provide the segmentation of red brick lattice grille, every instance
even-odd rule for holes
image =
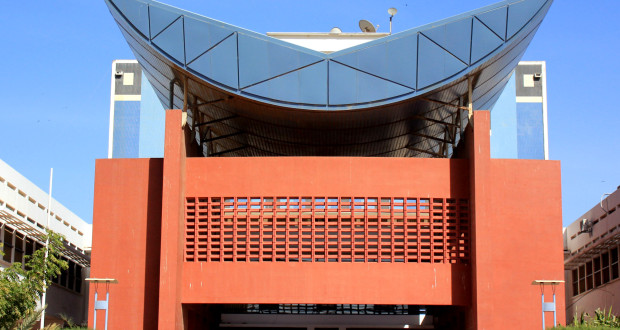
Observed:
[[[468,199],[429,198],[313,197],[193,197],[186,200],[185,261],[194,262],[382,262],[469,263],[470,234]]]

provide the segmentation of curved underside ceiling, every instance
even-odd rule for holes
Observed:
[[[496,101],[551,4],[552,0],[506,1],[442,21],[409,30],[329,54],[324,54],[152,1],[126,0],[106,0],[110,10],[165,108],[183,108],[185,90],[190,127],[206,156],[350,155],[354,156],[450,157],[467,120],[468,80],[472,80],[474,109],[490,109]]]

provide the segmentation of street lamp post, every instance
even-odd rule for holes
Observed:
[[[94,316],[93,325],[93,329],[96,329],[97,325],[97,310],[105,310],[105,324],[104,329],[107,330],[108,328],[109,303],[109,285],[118,283],[118,280],[110,278],[86,278],[85,280],[89,282],[94,283],[95,287],[94,306],[94,311],[93,318]],[[98,283],[104,283],[106,287],[106,296],[105,300],[98,300]]]
[[[562,280],[536,280],[532,282],[532,285],[539,285],[541,291],[542,313],[542,329],[545,330],[545,312],[553,312],[553,323],[555,327],[557,325],[556,310],[556,297],[555,293],[556,289],[556,286],[565,282]],[[545,302],[544,288],[546,284],[552,287],[553,298],[553,302]]]

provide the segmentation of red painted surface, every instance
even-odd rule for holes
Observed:
[[[111,306],[111,321],[125,325],[137,315],[158,320],[159,329],[183,328],[182,303],[347,303],[469,305],[468,327],[483,329],[535,329],[541,327],[540,289],[530,284],[535,279],[563,279],[560,192],[560,170],[558,162],[523,160],[493,160],[489,158],[489,113],[477,111],[474,117],[475,130],[468,132],[465,159],[352,158],[346,157],[218,158],[186,158],[185,135],[181,125],[181,112],[174,110],[167,113],[165,154],[160,188],[161,244],[159,263],[159,300],[145,297],[145,277],[149,272],[139,259],[140,254],[126,258],[132,247],[145,246],[146,230],[134,240],[115,241],[116,237],[127,232],[126,219],[144,223],[146,203],[136,203],[152,188],[136,165],[149,160],[116,160],[98,161],[97,168],[93,262],[93,276],[129,276],[121,272],[142,274],[122,279],[133,284],[117,294],[142,307]],[[472,230],[471,265],[441,263],[253,262],[183,262],[185,197],[197,198],[213,196],[251,197],[255,196],[396,197],[466,198],[470,200]],[[564,290],[558,287],[558,321],[564,320]],[[158,313],[151,307],[159,302]]]
[[[540,287],[531,285],[533,280],[563,280],[560,163],[555,161],[489,159],[489,112],[474,112],[474,139],[469,141],[472,181],[473,237],[472,311],[469,327],[473,329],[533,329],[542,325]],[[557,286],[557,319],[559,323],[564,323],[564,290],[562,286]],[[553,320],[551,312],[546,314],[547,325],[552,326]],[[545,290],[547,301],[551,301],[551,288]]]
[[[179,220],[184,217],[184,202],[183,187],[185,183],[186,171],[185,172],[186,148],[183,117],[183,113],[179,110],[167,111],[163,171],[162,211],[161,220],[161,247],[159,295],[159,329],[178,329],[183,327],[183,318],[181,302],[181,294],[183,251],[183,222]]]
[[[412,304],[435,305],[467,305],[469,301],[469,267],[464,265],[443,264],[367,263],[260,263],[184,263],[183,302],[188,303],[309,303],[335,304],[340,303],[363,304]]]
[[[93,242],[90,278],[113,278],[118,280],[118,284],[110,284],[109,329],[152,329],[157,327],[159,268],[159,245],[161,210],[162,172],[162,159],[104,159],[96,161],[95,194],[93,221]],[[93,326],[93,307],[95,286],[90,284],[89,326]],[[104,329],[104,314],[101,310],[97,315],[97,329]],[[99,300],[105,300],[106,286],[99,283],[98,288]]]
[[[250,158],[187,158],[187,177],[192,179],[187,181],[185,192],[188,196],[254,196],[334,196],[338,197],[373,196],[403,196],[467,198],[469,194],[467,161],[457,159],[397,158],[311,157],[254,157]]]

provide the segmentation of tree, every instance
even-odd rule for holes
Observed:
[[[61,258],[61,253],[64,249],[62,236],[49,230],[47,235],[42,238],[45,240],[49,239],[48,250],[49,248],[48,258],[45,257],[45,248],[41,248],[37,250],[31,255],[26,257],[25,270],[20,263],[15,263],[0,272],[0,330],[10,329],[15,326],[18,321],[23,319],[29,314],[34,313],[43,291],[47,288],[52,279],[60,275],[62,270],[68,269],[68,263]]]

